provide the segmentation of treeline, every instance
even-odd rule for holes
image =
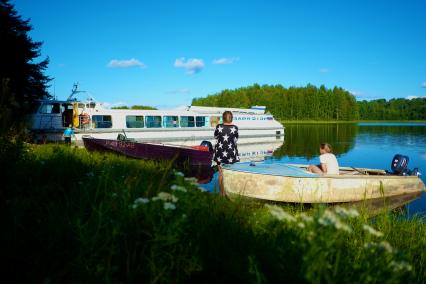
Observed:
[[[409,99],[392,99],[388,101],[384,99],[369,101],[363,101],[357,102],[354,96],[349,92],[339,87],[329,89],[324,86],[317,87],[309,84],[305,87],[294,87],[286,88],[280,85],[262,85],[254,84],[254,85],[231,90],[224,90],[219,93],[202,98],[194,98],[192,102],[193,106],[212,106],[225,107],[248,108],[255,105],[262,105],[279,120],[322,120],[326,121],[331,120],[349,121],[358,120],[426,120],[426,98]]]
[[[392,99],[388,101],[384,99],[380,99],[371,101],[365,101],[358,102],[358,108],[361,120],[426,120],[426,98],[416,98],[411,100],[407,99],[397,98],[399,99]]]
[[[217,94],[207,96],[206,98],[194,98],[191,105],[202,106],[235,107],[240,108],[249,108],[254,105],[262,105],[266,106],[268,111],[274,115],[276,119],[283,120],[355,120],[359,119],[358,107],[354,96],[344,89],[337,87],[328,90],[325,86],[316,87],[309,84],[305,87],[294,87],[286,88],[280,85],[262,85],[255,84],[251,86],[239,88],[234,90],[225,90]]]

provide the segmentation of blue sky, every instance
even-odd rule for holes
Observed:
[[[232,89],[255,84],[280,84],[286,86],[304,86],[309,83],[329,87],[340,86],[356,95],[358,99],[426,97],[426,1],[363,1],[244,1],[220,0],[176,1],[48,0],[11,0],[18,12],[25,19],[29,18],[34,29],[30,34],[34,41],[43,41],[42,57],[50,56],[50,63],[46,74],[54,78],[50,92],[61,98],[67,98],[74,82],[79,82],[82,89],[90,92],[95,99],[113,105],[122,104],[129,105],[140,104],[161,107],[171,107],[190,104],[193,97],[202,97],[219,92],[224,89]]]

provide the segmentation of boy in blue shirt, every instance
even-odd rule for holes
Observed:
[[[71,137],[74,136],[75,136],[74,131],[72,128],[72,127],[71,123],[68,128],[66,128],[63,134],[64,140],[66,145],[70,145],[71,143]]]

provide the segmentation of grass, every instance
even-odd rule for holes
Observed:
[[[127,159],[119,156],[87,152],[83,149],[53,145],[38,146],[9,143],[7,152],[2,152],[0,159],[5,175],[0,193],[1,249],[5,274],[16,282],[32,282],[59,283],[63,282],[150,283],[175,283],[182,282],[207,283],[228,282],[261,283],[284,281],[296,283],[401,283],[422,283],[426,277],[426,225],[420,217],[408,219],[389,213],[384,213],[372,219],[351,209],[318,207],[306,211],[300,206],[281,206],[230,200],[200,190],[194,180],[173,169],[171,164]]]

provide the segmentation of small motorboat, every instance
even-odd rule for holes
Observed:
[[[336,203],[361,201],[371,199],[417,193],[422,194],[425,190],[425,185],[419,177],[416,169],[411,176],[405,168],[397,173],[390,173],[384,170],[362,168],[340,167],[340,175],[319,175],[307,171],[308,165],[286,164],[267,160],[262,162],[250,163],[237,163],[223,167],[225,193],[231,197],[239,196],[280,202],[303,203]]]
[[[102,151],[118,153],[133,158],[142,159],[163,160],[172,161],[181,164],[186,164],[192,166],[211,166],[212,152],[208,144],[208,141],[203,141],[201,146],[188,146],[168,144],[158,143],[138,142],[124,138],[115,139],[100,139],[87,136],[83,136],[82,139],[87,150],[92,151]]]

